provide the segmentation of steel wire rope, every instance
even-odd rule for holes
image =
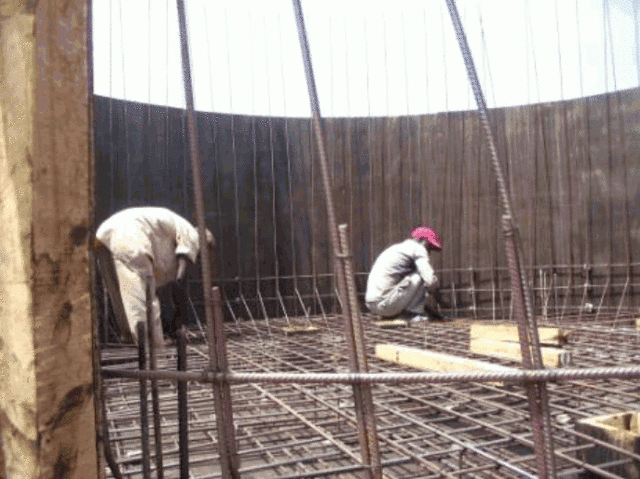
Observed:
[[[445,186],[441,199],[441,211],[445,214],[443,219],[448,227],[448,239],[454,238],[453,226],[454,210],[452,201],[448,201],[447,194],[452,191],[453,177],[453,169],[451,166],[451,142],[448,141],[453,130],[453,118],[449,102],[449,72],[447,60],[447,53],[445,29],[442,28],[445,24],[444,11],[440,3],[442,44],[442,48],[443,76],[445,92],[445,111],[447,126],[447,139],[444,146],[444,182]],[[453,248],[450,246],[446,248],[447,260],[449,268],[454,264],[453,253]],[[453,299],[453,274],[449,273],[449,286],[451,289],[451,294],[450,298]],[[439,274],[442,278],[444,267],[444,261],[441,261]],[[444,287],[445,282],[441,279],[441,283]],[[433,223],[430,218],[429,223]]]
[[[629,173],[627,161],[627,148],[625,130],[625,123],[621,106],[621,95],[618,89],[615,62],[613,36],[613,31],[611,23],[611,14],[608,0],[605,0],[606,16],[606,30],[610,52],[611,62],[611,73],[612,77],[614,94],[617,101],[618,130],[619,134],[619,142],[622,146],[622,162],[624,190],[624,206],[623,210],[625,230],[625,257],[627,265],[626,272],[626,281],[616,312],[616,320],[618,319],[630,280],[631,274],[632,253],[631,246],[631,227],[629,209]]]
[[[122,76],[123,99],[124,121],[125,145],[126,184],[127,206],[131,206],[132,194],[132,177],[131,160],[130,156],[128,110],[126,88],[126,71],[124,39],[124,28],[122,12],[122,0],[118,0],[118,6],[120,25],[120,40],[121,54]]]
[[[289,218],[292,264],[293,287],[295,296],[298,301],[293,303],[299,305],[307,321],[310,321],[309,314],[299,290],[298,279],[298,263],[296,241],[295,214],[293,196],[293,178],[290,145],[289,128],[289,121],[286,90],[286,78],[283,57],[283,46],[281,16],[279,12],[277,18],[279,37],[280,69],[283,99],[284,130],[285,146],[285,152],[287,164],[287,180],[289,208]],[[293,311],[298,312],[297,305]]]
[[[604,64],[605,104],[605,113],[607,151],[607,211],[609,264],[607,269],[608,273],[607,284],[610,287],[613,276],[612,264],[614,260],[615,249],[614,242],[614,202],[612,189],[613,187],[613,167],[611,105],[611,94],[609,82],[609,60],[607,52],[607,26],[609,14],[608,4],[608,0],[602,0],[603,18],[603,42]],[[608,289],[608,304],[610,305],[612,301],[612,292],[613,288]]]
[[[392,159],[391,148],[390,133],[391,127],[390,104],[389,59],[389,51],[387,25],[387,17],[382,11],[382,36],[384,48],[383,51],[385,108],[383,150],[383,157],[381,158],[383,167],[382,179],[383,183],[383,200],[387,200],[385,207],[386,213],[386,227],[385,243],[384,247],[396,241],[397,223],[398,219],[393,210],[393,204],[397,197],[393,193],[393,182],[394,176],[389,173],[393,171],[392,166]]]
[[[237,282],[237,295],[234,301],[237,307],[244,306],[244,307],[256,333],[260,338],[260,333],[249,307],[244,296],[244,287],[243,278],[244,276],[240,270],[242,264],[240,252],[242,248],[242,244],[240,230],[240,204],[238,174],[238,157],[236,135],[236,126],[234,109],[232,75],[231,63],[228,13],[226,6],[223,9],[224,27],[226,43],[227,72],[229,85],[229,99],[231,142],[231,146],[233,161],[233,180],[235,232],[236,254],[236,264],[235,279]]]
[[[271,169],[271,193],[272,197],[271,206],[271,216],[273,232],[274,279],[274,288],[275,294],[287,323],[291,324],[280,288],[280,260],[278,250],[278,235],[277,200],[276,163],[274,149],[274,137],[273,118],[271,93],[271,85],[269,71],[269,51],[266,14],[263,13],[264,45],[265,70],[266,74],[267,102],[269,137],[270,169]]]
[[[402,50],[404,75],[405,103],[406,111],[403,122],[401,119],[399,136],[401,143],[403,138],[402,131],[403,123],[409,132],[406,136],[407,146],[407,153],[406,157],[408,161],[409,170],[408,179],[408,189],[407,194],[408,200],[408,220],[410,224],[417,224],[413,198],[414,194],[414,182],[413,173],[415,161],[412,156],[412,137],[414,136],[412,130],[412,123],[410,113],[409,74],[408,69],[407,46],[407,33],[405,13],[404,8],[400,13],[400,19],[402,27]],[[407,201],[404,201],[400,204],[406,205]],[[399,149],[403,150],[403,145],[401,144]]]
[[[115,209],[115,187],[116,183],[115,178],[115,160],[116,156],[114,152],[113,116],[113,10],[112,12],[113,3],[109,1],[109,96],[108,100],[109,108],[109,129],[110,151],[110,189],[109,193],[110,209],[111,214]]]
[[[560,105],[562,111],[564,142],[564,156],[566,171],[568,222],[560,222],[564,226],[565,240],[569,243],[568,248],[569,256],[568,260],[569,264],[575,264],[572,233],[574,217],[573,210],[573,192],[572,181],[571,156],[569,150],[569,125],[568,120],[567,105],[565,101],[562,54],[562,48],[560,22],[560,17],[558,7],[558,0],[555,0],[556,31],[558,46],[558,62],[561,100]],[[560,320],[564,317],[567,306],[568,299],[572,289],[574,279],[573,276],[573,270],[569,270],[569,276],[562,305]],[[559,202],[561,206],[563,202],[563,191],[561,186],[559,193]],[[560,163],[562,159],[560,156],[557,161]],[[559,185],[562,185],[563,181],[559,181]],[[562,171],[559,166],[558,171]],[[556,288],[560,287],[559,283]]]
[[[256,115],[255,117],[256,105],[256,80],[252,77],[251,100],[252,107],[251,126],[252,151],[253,169],[253,217],[254,247],[255,279],[257,304],[256,306],[264,318],[267,325],[270,324],[269,315],[264,304],[261,289],[262,286],[260,252],[258,211],[259,207],[258,194],[259,196],[259,183],[258,174],[259,168],[258,157]],[[252,10],[248,10],[249,24],[249,38],[250,50],[249,48],[250,59],[249,63],[251,71],[255,71],[253,40],[253,20]]]
[[[480,30],[480,36],[482,48],[482,58],[484,81],[488,86],[487,88],[493,97],[493,104],[497,106],[493,78],[489,64],[489,54],[487,46],[482,12],[479,2],[477,8],[478,18]],[[494,235],[492,243],[493,247],[492,252],[493,256],[492,260],[494,273],[493,278],[500,302],[500,311],[504,316],[505,308],[505,297],[502,286],[502,279],[499,272],[500,268],[500,262],[498,230],[493,230]],[[510,296],[509,303],[509,318],[513,320],[513,302]],[[480,129],[480,139],[482,135],[482,122],[478,122]],[[473,90],[469,86],[468,91],[473,96]],[[496,320],[496,307],[494,311],[493,319]],[[509,182],[510,192],[512,192],[511,188],[512,182]],[[490,194],[496,190],[489,190]],[[500,202],[497,199],[496,203]]]
[[[375,210],[374,187],[374,164],[371,153],[372,149],[372,131],[373,129],[371,111],[371,83],[369,57],[368,40],[367,16],[365,13],[364,18],[364,46],[366,77],[365,88],[367,104],[367,137],[368,165],[369,183],[368,181],[369,227],[368,249],[369,255],[369,266],[371,266],[375,260],[375,254],[376,248],[374,237],[376,215]]]
[[[585,116],[583,129],[586,139],[583,143],[584,145],[584,155],[586,156],[588,171],[588,178],[587,201],[585,201],[585,214],[587,222],[586,229],[584,264],[584,273],[585,277],[583,298],[582,305],[585,305],[587,299],[592,301],[592,295],[591,274],[594,262],[593,257],[593,208],[591,207],[593,195],[592,186],[593,170],[591,152],[590,110],[588,101],[584,94],[584,81],[581,44],[579,9],[579,1],[576,0],[576,28],[578,52],[580,95],[584,106]]]
[[[344,45],[345,51],[345,70],[346,96],[345,100],[346,104],[346,112],[347,138],[351,139],[353,137],[349,134],[352,132],[353,124],[353,114],[351,111],[351,85],[349,73],[350,69],[349,54],[349,44],[347,34],[347,21],[346,16],[343,16]],[[354,199],[353,177],[354,179],[353,171],[355,164],[353,160],[348,163],[348,177],[349,181],[348,186],[348,193],[347,197],[349,201],[348,214],[348,224],[354,226],[354,207],[353,203]],[[360,158],[356,155],[347,155],[347,158]],[[352,147],[352,142],[346,143],[348,149]]]
[[[220,175],[217,158],[218,154],[217,147],[218,136],[217,119],[214,115],[216,110],[215,103],[214,82],[211,53],[211,46],[210,31],[207,10],[208,4],[203,3],[203,17],[205,29],[205,42],[208,61],[209,84],[211,89],[210,104],[210,108],[213,115],[210,128],[211,134],[211,142],[214,147],[214,154],[210,156],[213,160],[216,191],[217,227],[218,248],[222,239],[221,229],[220,186]]]

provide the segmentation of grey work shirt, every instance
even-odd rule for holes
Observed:
[[[428,287],[436,283],[437,279],[433,268],[430,263],[426,247],[411,238],[404,241],[390,246],[381,253],[375,261],[368,278],[365,302],[377,302],[407,275],[417,272]]]

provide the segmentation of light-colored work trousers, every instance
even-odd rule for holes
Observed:
[[[161,318],[160,302],[156,292],[156,284],[152,260],[146,255],[141,255],[125,262],[115,257],[99,240],[95,240],[95,250],[99,268],[111,302],[119,329],[125,341],[130,340],[137,343],[137,323],[141,321],[151,327],[147,322],[146,291],[149,283],[150,299],[150,316],[154,345],[159,348],[164,346],[164,339]]]
[[[405,311],[412,312],[416,314],[424,314],[424,308],[429,296],[424,282],[418,273],[408,275],[376,301],[369,301],[365,304],[372,313],[385,317],[393,317]]]

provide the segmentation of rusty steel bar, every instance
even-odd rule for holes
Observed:
[[[212,288],[211,267],[207,243],[201,167],[199,153],[198,132],[194,106],[188,36],[184,0],[177,0],[182,65],[187,115],[194,195],[195,210],[199,236],[205,316],[208,327],[210,348],[213,348],[212,341],[216,342],[216,354],[211,354],[212,368],[217,371],[217,367],[226,368],[226,364],[219,364],[225,360],[217,354],[224,346],[224,331],[213,324],[222,323],[222,313],[219,302],[219,298],[216,306],[212,294]],[[214,385],[214,393],[216,404],[217,417],[219,422],[218,429],[220,444],[221,467],[225,478],[239,478],[237,448],[234,435],[230,391],[228,385],[219,386]],[[218,319],[213,320],[214,306],[218,314]]]
[[[512,288],[512,299],[517,320],[524,368],[543,369],[537,327],[526,277],[522,267],[520,255],[521,246],[512,211],[510,198],[496,149],[496,135],[488,117],[488,110],[455,0],[446,0],[447,5],[468,75],[470,84],[477,104],[481,122],[485,130],[485,136],[490,151],[493,169],[497,181],[501,205],[503,210],[502,227],[505,238],[505,248],[509,263]],[[545,383],[526,385],[530,407],[532,428],[534,433],[538,466],[538,472],[542,478],[556,478],[555,462],[550,424],[549,403]]]
[[[188,403],[188,381],[178,381],[178,413],[179,445],[180,467],[180,479],[189,479],[189,453],[188,432],[189,428]],[[178,371],[187,371],[186,328],[183,324],[179,330],[177,336],[177,367]]]
[[[269,373],[234,372],[216,373],[210,371],[188,372],[164,371],[141,371],[108,367],[101,368],[101,373],[105,378],[160,379],[175,381],[184,380],[205,383],[227,382],[235,384],[261,383],[312,383],[327,384],[335,382],[344,384],[357,383],[387,384],[424,383],[437,384],[459,382],[496,382],[519,383],[530,381],[571,381],[593,379],[631,379],[640,378],[640,366],[630,366],[626,367],[602,367],[573,369],[561,368],[534,370],[515,370],[496,372],[475,371],[444,373],[412,373],[408,372],[398,373]]]
[[[150,462],[149,439],[148,404],[147,395],[147,378],[143,376],[139,377],[140,391],[140,416],[141,438],[142,460],[143,479],[150,479]],[[138,345],[138,364],[140,372],[145,371],[147,367],[146,334],[147,336],[146,325],[141,321],[137,323]]]
[[[367,373],[368,369],[361,316],[356,287],[351,254],[348,241],[349,233],[347,224],[340,224],[338,228],[339,238],[341,250],[340,261],[344,270],[349,315],[345,315],[346,331],[354,338],[348,342],[353,346],[350,353],[353,357],[352,363],[356,363],[354,372]],[[363,454],[371,468],[371,477],[378,478],[382,477],[382,472],[376,427],[374,406],[370,385],[362,386],[354,385],[354,396],[358,397],[356,403],[358,421],[358,428],[363,420],[363,430],[366,442],[362,445],[365,450]]]
[[[157,479],[164,479],[161,427],[160,408],[157,380],[151,380],[152,409],[154,429],[156,472]],[[156,335],[162,336],[162,333],[156,330],[157,325],[153,322],[152,309],[153,293],[150,286],[151,284],[150,277],[147,277],[146,286],[146,313],[148,329],[149,361],[149,370],[156,370],[157,366]]]
[[[312,63],[310,49],[300,0],[292,0],[307,83],[312,116],[311,121],[317,148],[327,211],[329,232],[334,258],[334,268],[337,284],[337,296],[341,306],[346,338],[350,349],[355,350],[352,319],[355,312],[351,310],[348,298],[346,272],[340,258],[343,253],[340,243],[333,198],[333,194],[326,151],[326,138],[323,126]],[[373,458],[371,454],[377,454],[377,443],[373,436],[376,430],[369,431],[367,426],[372,426],[373,421],[366,421],[365,416],[372,413],[372,407],[368,408],[369,412],[364,404],[367,400],[361,393],[360,389],[354,388],[354,393],[363,463],[368,464],[367,476],[374,478],[382,477],[379,458]],[[353,352],[350,356],[350,366],[353,372],[358,370],[357,354]]]
[[[223,472],[223,477],[239,478],[239,461],[235,436],[233,420],[231,391],[227,380],[212,384],[215,403],[216,419],[218,423],[218,441]],[[219,287],[213,287],[211,294],[213,302],[213,314],[207,317],[207,343],[209,354],[209,368],[212,373],[228,374],[228,364],[223,323],[222,301]]]

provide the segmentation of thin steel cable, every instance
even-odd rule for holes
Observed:
[[[129,149],[129,133],[127,100],[126,87],[126,75],[124,39],[124,26],[122,12],[122,0],[118,1],[120,25],[120,37],[121,53],[123,94],[124,122],[125,144],[126,177],[127,201],[127,206],[131,206],[132,194],[132,171],[130,154]]]
[[[219,247],[223,245],[223,241],[222,206],[222,189],[220,167],[218,159],[220,155],[218,149],[218,133],[219,131],[217,117],[213,116],[211,126],[212,143],[214,147],[214,151],[212,156],[214,169],[214,181],[216,193],[216,214],[217,218],[216,227],[216,243]],[[211,87],[211,110],[214,111],[215,100],[214,89],[213,63],[211,57],[211,50],[212,52],[209,30],[207,8],[209,4],[203,3],[203,11],[208,59],[209,80]],[[214,269],[213,273],[214,277],[220,274]],[[214,268],[218,258],[216,257],[214,261]]]
[[[374,186],[374,171],[375,163],[369,159],[369,172],[368,192],[369,196],[368,200],[369,210],[369,237],[368,241],[369,247],[369,265],[372,265],[376,258],[375,253],[376,250],[374,238],[375,215]],[[364,17],[364,35],[365,39],[364,46],[365,58],[366,80],[367,116],[367,148],[369,152],[372,150],[372,132],[371,101],[370,82],[371,84],[369,61],[368,41],[367,14]]]
[[[606,104],[605,115],[607,146],[607,204],[609,265],[608,272],[609,276],[608,283],[611,283],[613,273],[611,265],[614,261],[615,255],[615,248],[614,239],[615,235],[614,220],[613,173],[614,175],[613,156],[612,123],[611,100],[609,80],[609,64],[607,47],[609,42],[608,41],[607,28],[609,15],[608,0],[603,0],[602,6],[603,10],[604,69],[605,91],[606,92],[605,99]],[[612,304],[613,289],[609,290],[608,304]]]
[[[238,169],[238,158],[236,136],[236,127],[235,116],[233,112],[234,108],[233,97],[232,78],[230,54],[230,48],[227,48],[227,72],[229,83],[230,126],[231,134],[231,146],[233,161],[233,179],[235,235],[236,251],[236,274],[238,291],[236,300],[239,298],[244,298],[243,271],[239,270],[242,264],[241,259],[242,243],[240,231],[240,203],[239,192]],[[227,47],[230,45],[227,10],[225,5],[223,12],[225,35]]]
[[[561,96],[561,102],[560,107],[562,112],[564,141],[564,155],[566,170],[566,181],[568,216],[568,222],[563,221],[561,224],[565,233],[565,243],[568,243],[569,263],[574,265],[574,244],[572,231],[574,215],[572,172],[571,163],[571,156],[569,146],[569,125],[567,107],[564,95],[564,83],[562,63],[562,48],[560,22],[558,7],[558,1],[556,0],[555,4],[556,24],[556,30],[558,42],[558,56],[559,76]],[[572,269],[568,279],[568,286],[565,292],[561,317],[563,316],[568,301],[569,293],[574,281]],[[560,205],[563,203],[562,197],[563,195],[562,181],[560,181],[559,198]]]
[[[109,97],[108,101],[109,105],[109,130],[110,152],[112,159],[110,163],[110,209],[109,213],[113,213],[115,210],[115,187],[117,183],[115,176],[115,166],[116,162],[114,160],[117,156],[114,151],[113,117],[113,15],[112,8],[113,2],[109,2]],[[104,340],[108,340],[106,336]]]
[[[304,316],[308,322],[309,315],[299,291],[298,278],[298,262],[297,255],[298,249],[296,245],[295,213],[293,197],[293,178],[290,145],[289,120],[288,115],[286,79],[284,68],[283,53],[283,47],[281,17],[278,12],[277,21],[279,36],[278,50],[280,55],[279,59],[280,63],[280,77],[283,90],[284,139],[285,143],[286,172],[288,209],[291,259],[291,270],[293,278],[293,293],[298,302],[293,299],[294,309],[297,317],[301,307]]]
[[[621,104],[622,103],[620,93],[617,86],[617,80],[615,62],[613,38],[613,30],[611,24],[611,14],[609,10],[608,0],[606,4],[607,13],[606,17],[607,35],[610,51],[613,88],[617,102],[617,109],[619,140],[615,142],[622,146],[622,162],[624,189],[624,203],[623,212],[625,229],[625,257],[627,265],[627,285],[630,280],[632,273],[631,267],[632,261],[631,238],[630,204],[629,195],[629,173],[627,161],[627,147],[625,131],[625,124]],[[618,311],[620,311],[622,304],[622,300],[626,291],[626,285],[621,297]],[[636,10],[638,6],[634,4]]]
[[[266,70],[267,104],[269,136],[270,169],[271,177],[271,216],[273,232],[273,239],[274,271],[275,280],[274,285],[276,293],[281,303],[283,313],[288,320],[288,317],[284,303],[282,302],[280,286],[280,256],[278,250],[278,227],[277,202],[276,163],[274,148],[274,133],[271,98],[271,85],[269,71],[269,50],[266,20],[266,15],[263,14],[263,26],[265,35],[264,39],[265,49],[264,53]]]

